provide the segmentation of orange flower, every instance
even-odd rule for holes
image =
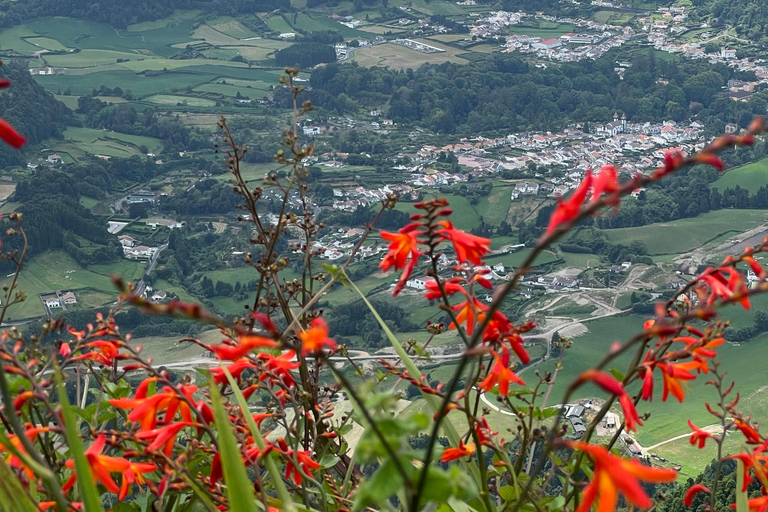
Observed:
[[[475,426],[476,431],[480,445],[485,446],[493,446],[492,436],[493,437],[499,434],[496,432],[492,431],[485,417],[481,416]]]
[[[744,295],[738,301],[745,309],[750,310],[750,306],[749,297],[745,295],[748,291],[746,283],[744,279],[736,269],[729,267],[721,267],[715,271],[699,278],[710,287],[711,293],[706,305],[711,305],[716,298],[726,301],[731,299],[735,294]],[[724,274],[729,274],[728,280]],[[712,269],[707,269],[708,273]]]
[[[746,439],[747,444],[762,444],[763,442],[759,434],[752,426],[740,419],[736,419],[734,423],[737,429],[741,431],[744,435]]]
[[[19,458],[14,455],[10,455],[8,462],[11,467],[18,469],[23,469],[30,481],[35,481],[36,477],[34,472],[22,462]],[[26,430],[24,434],[30,441],[34,442],[38,435],[43,432],[47,432],[51,429],[47,427],[31,427]],[[19,452],[23,454],[28,454],[17,435],[8,435],[9,439],[14,448]],[[5,452],[6,448],[2,445],[0,445],[0,453]]]
[[[583,382],[590,380],[606,391],[617,396],[624,415],[624,419],[627,430],[632,431],[636,431],[636,425],[643,425],[631,398],[626,392],[622,383],[609,374],[595,370],[587,370],[581,374],[579,380]]]
[[[689,380],[695,380],[695,375],[690,372],[691,369],[701,369],[701,362],[691,361],[690,362],[673,364],[671,363],[659,363],[658,366],[662,371],[663,381],[664,386],[663,391],[662,401],[666,401],[670,392],[681,404],[684,399],[685,393],[682,385],[682,381]]]
[[[563,224],[572,221],[579,213],[589,191],[592,186],[592,176],[591,171],[587,171],[584,179],[572,196],[565,202],[560,198],[556,208],[552,214],[545,234],[550,234]]]
[[[509,368],[510,362],[510,355],[509,350],[504,345],[502,356],[495,352],[493,354],[495,361],[488,376],[477,386],[486,393],[498,384],[500,394],[504,396],[508,396],[510,383],[514,383],[519,385],[524,386],[525,382],[521,379]]]
[[[277,347],[277,343],[271,339],[254,335],[240,335],[235,345],[222,344],[209,347],[215,354],[218,359],[223,360],[236,361],[244,357],[254,350],[259,349],[269,349]]]
[[[476,322],[483,322],[485,316],[484,312],[488,307],[479,302],[477,298],[469,296],[466,300],[451,307],[453,310],[458,312],[455,317],[456,323],[449,324],[449,329],[455,329],[459,325],[464,324],[468,335],[472,335],[474,328]]]
[[[761,497],[750,499],[748,501],[748,507],[750,512],[764,512],[768,511],[768,496],[761,496]],[[731,504],[730,507],[735,510],[736,508],[736,504]]]
[[[754,472],[763,485],[764,490],[768,484],[768,456],[763,455],[768,443],[758,446],[750,453],[739,453],[726,458],[741,460],[743,464],[743,481],[742,492],[746,492],[749,485],[753,480],[750,474],[753,467]]]
[[[441,459],[442,462],[446,462],[467,456],[471,456],[476,450],[475,444],[471,444],[465,445],[460,439],[459,443],[459,447],[455,448],[446,448],[443,452]]]
[[[311,323],[310,329],[300,333],[299,336],[302,341],[302,354],[305,355],[312,353],[316,354],[321,352],[325,346],[332,352],[336,349],[336,342],[328,337],[329,330],[327,323],[321,318],[315,318]]]
[[[187,402],[183,400],[172,387],[164,387],[162,391],[147,398],[133,398],[113,399],[109,400],[110,404],[116,407],[124,409],[134,409],[127,415],[130,421],[139,422],[142,430],[150,430],[156,428],[158,421],[157,415],[162,411],[166,411],[163,423],[171,423],[177,411],[179,412],[183,421],[192,422],[192,412]],[[197,390],[197,386],[186,385],[181,387],[184,396],[193,403],[193,393]]]
[[[379,268],[386,271],[393,267],[398,270],[405,269],[397,284],[393,293],[394,296],[398,295],[408,280],[421,254],[418,249],[417,244],[418,242],[417,237],[422,233],[416,229],[420,226],[412,223],[395,233],[381,231],[380,236],[384,239],[390,241],[389,251],[379,264]]]
[[[483,256],[490,252],[490,239],[476,236],[454,228],[450,221],[445,220],[438,223],[443,227],[437,232],[444,240],[452,243],[455,250],[458,261],[462,264],[469,261],[476,265],[481,265]]]
[[[696,484],[690,487],[685,495],[683,502],[685,506],[692,507],[693,505],[693,498],[696,494],[703,493],[711,494],[711,490],[707,487],[702,484]]]
[[[575,512],[587,512],[599,497],[598,512],[613,512],[616,508],[619,493],[624,495],[627,501],[640,508],[650,508],[653,503],[641,486],[641,482],[662,483],[674,481],[677,476],[677,471],[670,469],[659,469],[646,466],[636,460],[626,460],[613,455],[604,448],[599,446],[576,442],[569,442],[568,445],[574,449],[587,453],[594,463],[594,473],[591,482],[584,488],[582,493],[583,501]]]
[[[164,454],[170,458],[176,437],[182,429],[188,426],[199,426],[198,424],[190,422],[175,422],[165,426],[153,430],[139,431],[136,435],[137,439],[148,440],[152,440],[145,450],[148,452],[155,452],[161,449]]]
[[[693,424],[691,420],[688,420],[688,425],[693,431],[690,438],[690,444],[694,445],[698,444],[698,449],[704,448],[707,439],[711,438],[715,440],[715,436],[711,433],[703,430],[697,427]]]
[[[288,351],[277,357],[267,354],[259,354],[259,358],[265,363],[266,371],[259,376],[259,381],[269,380],[272,385],[276,384],[280,379],[287,387],[291,387],[296,383],[290,371],[298,368],[301,364],[296,360],[296,353],[292,351]]]
[[[128,494],[131,484],[136,483],[140,485],[144,483],[143,474],[155,471],[157,466],[151,463],[135,463],[123,458],[107,456],[102,454],[107,439],[103,434],[98,436],[93,445],[86,450],[85,454],[94,477],[97,481],[101,483],[112,493],[119,493],[118,500],[122,501]],[[111,475],[113,473],[122,473],[122,481],[119,489]],[[74,473],[62,489],[66,492],[72,486],[76,478]],[[66,465],[70,470],[74,470],[74,460],[67,460]]]

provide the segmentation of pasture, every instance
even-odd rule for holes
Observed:
[[[466,65],[467,60],[457,56],[464,51],[443,46],[432,41],[421,40],[421,42],[445,49],[445,52],[426,54],[403,46],[392,44],[385,44],[356,49],[352,60],[365,67],[380,66],[400,70],[410,68],[415,70],[425,63],[439,64],[446,62],[452,62]]]
[[[741,189],[747,189],[752,194],[756,193],[760,186],[768,186],[768,157],[764,159],[742,166],[731,169],[724,173],[712,186],[718,188],[721,193],[728,188],[734,188],[738,185]]]
[[[87,153],[118,157],[129,157],[135,154],[141,154],[139,147],[144,145],[151,151],[158,151],[162,146],[161,140],[155,138],[126,134],[104,130],[75,127],[68,127],[64,132],[65,141],[73,142],[78,148]]]
[[[765,211],[724,209],[707,213],[694,218],[680,219],[664,223],[652,224],[646,226],[612,229],[604,230],[609,240],[615,243],[628,244],[635,240],[643,242],[646,246],[650,255],[678,254],[690,251],[699,247],[728,233],[736,234],[755,227],[766,221],[768,217]]]

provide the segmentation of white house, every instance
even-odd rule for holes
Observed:
[[[61,307],[60,301],[58,297],[54,297],[56,298],[48,298],[44,300],[46,307],[51,308],[57,308]]]
[[[314,136],[319,134],[320,132],[320,127],[314,126],[305,126],[307,127],[303,127],[303,131],[304,135],[309,136]]]
[[[428,283],[435,281],[435,279],[431,277],[425,276],[414,278],[409,279],[406,283],[407,286],[418,290],[425,290]]]
[[[63,163],[63,161],[62,157],[57,154],[52,154],[47,157],[47,162],[51,164],[59,164]]]
[[[151,300],[163,300],[167,297],[167,293],[166,292],[161,290],[156,290],[158,291],[155,291],[151,298],[153,299]]]

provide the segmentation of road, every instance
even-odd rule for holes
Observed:
[[[139,296],[143,293],[146,287],[146,283],[144,282],[144,278],[150,274],[156,265],[158,259],[161,252],[169,246],[167,242],[164,244],[160,245],[152,256],[148,264],[143,277],[136,285],[135,293]]]

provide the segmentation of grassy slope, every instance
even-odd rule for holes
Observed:
[[[718,180],[711,187],[717,187],[721,192],[728,188],[735,188],[737,185],[753,194],[762,186],[768,185],[768,158],[729,170]]]
[[[766,212],[758,210],[738,210],[728,209],[707,213],[696,218],[680,219],[665,223],[653,224],[645,226],[604,230],[610,240],[617,243],[628,244],[633,241],[637,240],[645,243],[651,255],[689,252],[724,233],[729,232],[737,233],[755,227],[766,220]]]

